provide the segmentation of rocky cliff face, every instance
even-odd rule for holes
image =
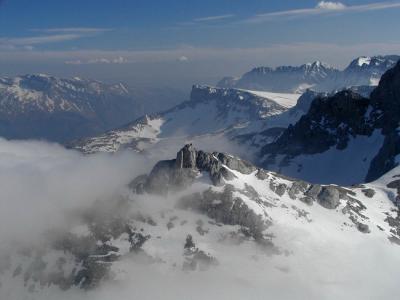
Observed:
[[[371,94],[370,98],[365,98],[351,91],[344,91],[330,97],[320,97],[314,100],[308,113],[301,118],[295,125],[291,126],[273,143],[266,145],[261,152],[265,159],[265,167],[276,168],[277,157],[280,157],[281,170],[283,173],[286,166],[297,160],[302,168],[312,169],[312,165],[304,161],[306,156],[318,155],[322,156],[327,153],[332,153],[333,149],[337,150],[334,155],[335,159],[340,160],[341,155],[349,151],[353,144],[362,137],[367,138],[363,141],[368,142],[368,138],[375,134],[382,137],[375,140],[377,147],[368,147],[372,150],[367,161],[368,165],[361,178],[354,179],[359,182],[365,180],[370,181],[376,179],[397,165],[396,157],[399,153],[399,138],[397,130],[399,125],[400,101],[400,63],[384,74],[379,85]],[[349,161],[353,169],[360,169],[359,160]],[[367,143],[360,147],[368,148]],[[298,172],[300,177],[302,172]]]

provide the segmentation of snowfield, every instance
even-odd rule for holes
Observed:
[[[242,90],[263,98],[271,100],[287,108],[290,108],[295,106],[298,100],[301,95],[301,93],[292,93],[294,94],[286,93],[276,93],[261,91],[246,90],[240,89]]]

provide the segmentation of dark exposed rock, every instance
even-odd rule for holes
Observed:
[[[279,196],[283,196],[287,189],[287,188],[286,184],[281,183],[276,186],[272,183],[271,182],[270,186],[273,191]]]
[[[400,135],[397,129],[400,121],[400,62],[395,67],[387,71],[382,77],[378,86],[371,94],[369,99],[359,95],[351,90],[345,90],[328,97],[318,97],[314,99],[307,114],[303,115],[297,123],[288,127],[277,140],[264,146],[260,152],[265,167],[278,169],[286,166],[291,160],[300,155],[311,155],[324,152],[332,148],[340,150],[347,149],[348,141],[359,136],[370,137],[376,130],[380,131],[385,137],[378,153],[372,153],[373,157],[369,165],[368,171],[365,175],[365,181],[369,182],[377,179],[397,165],[395,158],[400,152]],[[276,159],[278,155],[283,157],[278,165]]]
[[[309,185],[306,182],[302,181],[294,181],[288,192],[289,197],[292,199],[297,199],[299,194],[302,193],[304,193],[307,189]]]
[[[307,191],[305,192],[305,196],[300,199],[302,201],[308,204],[308,205],[312,205],[314,201],[316,201],[318,196],[321,191],[322,187],[320,185],[314,184],[316,185],[311,185]]]
[[[363,189],[362,191],[366,197],[371,198],[373,198],[375,194],[375,191],[373,189],[367,188],[369,189]]]
[[[390,188],[398,190],[400,190],[400,180],[395,180],[387,184],[387,187]]]
[[[186,250],[190,250],[195,248],[195,245],[193,241],[193,237],[189,234],[188,236],[187,234],[186,240],[184,245],[184,249]]]
[[[261,151],[262,154],[284,154],[290,156],[296,156],[302,154],[314,154],[323,152],[336,145],[338,149],[342,149],[346,147],[348,141],[349,135],[359,134],[370,135],[373,130],[368,126],[364,117],[371,100],[362,97],[350,91],[342,91],[332,97],[318,97],[312,103],[310,109],[306,115],[302,116],[300,120],[294,125],[289,126],[287,130],[282,134],[276,142],[266,145]]]
[[[394,202],[399,208],[400,206],[400,180],[395,180],[387,184],[387,187],[392,189],[396,189],[397,194],[395,200],[394,198]]]
[[[357,226],[357,228],[360,232],[365,233],[369,233],[370,231],[369,226],[365,224],[361,223],[358,223]]]
[[[239,225],[249,229],[249,231],[252,237],[257,240],[263,238],[263,231],[269,226],[263,219],[263,217],[258,215],[246,205],[242,199],[238,197],[234,197],[233,193],[235,190],[233,186],[227,185],[222,193],[216,192],[210,189],[202,193],[197,193],[181,198],[179,202],[179,208],[188,209],[188,208],[203,212],[208,216],[217,222],[230,225]]]
[[[200,172],[207,172],[214,185],[218,186],[223,185],[224,180],[229,181],[237,178],[229,169],[235,170],[245,174],[249,174],[258,169],[248,162],[226,154],[217,152],[209,153],[202,151],[198,151],[190,144],[183,147],[177,154],[177,158],[173,160],[167,160],[158,162],[147,177],[143,176],[138,177],[130,183],[129,187],[139,194],[145,191],[152,193],[157,193],[162,194],[166,193],[170,190],[177,190],[191,185]]]
[[[221,163],[225,165],[229,168],[233,170],[237,171],[243,174],[249,174],[257,170],[255,166],[248,162],[244,160],[222,153],[218,153],[216,156]]]
[[[177,154],[176,161],[176,168],[181,169],[183,169],[188,168],[193,169],[197,167],[196,159],[197,153],[196,149],[194,148],[192,144],[188,144],[183,147]]]
[[[198,269],[201,271],[207,270],[209,267],[217,265],[218,263],[217,259],[204,251],[197,248],[195,244],[191,235],[187,235],[184,247],[184,252],[185,260],[182,267],[184,271],[194,271]]]
[[[332,186],[323,186],[321,190],[317,197],[318,201],[319,204],[328,209],[335,209],[340,203],[340,195],[338,189]]]

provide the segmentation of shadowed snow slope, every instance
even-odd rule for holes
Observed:
[[[329,97],[318,97],[314,99],[308,112],[295,124],[287,128],[277,140],[264,146],[260,152],[263,166],[286,175],[305,179],[313,182],[328,183],[332,182],[346,185],[375,180],[393,168],[398,165],[398,156],[400,152],[399,122],[400,108],[400,62],[394,68],[389,70],[383,75],[378,87],[372,92],[370,98],[366,98],[350,90],[346,90]]]

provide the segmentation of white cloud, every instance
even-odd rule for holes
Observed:
[[[6,246],[5,241],[9,238],[18,241],[34,241],[47,229],[57,226],[65,226],[67,214],[76,209],[90,206],[96,200],[110,195],[130,181],[134,177],[147,169],[143,159],[131,153],[123,153],[113,156],[102,154],[86,157],[75,151],[65,149],[59,145],[32,141],[8,141],[0,138],[0,188],[1,192],[0,201],[0,247]]]
[[[393,8],[400,8],[400,2],[379,2],[360,5],[356,5],[348,6],[340,2],[320,1],[315,7],[282,11],[272,12],[263,14],[259,14],[240,22],[243,23],[260,23],[268,21],[277,20],[284,18],[288,19],[293,18],[299,17],[303,17],[315,15],[324,15],[336,13],[357,13],[371,11],[381,10]]]
[[[235,16],[234,14],[226,14],[224,15],[210,16],[198,18],[194,19],[195,22],[201,22],[214,21],[226,19],[231,18]]]
[[[8,37],[0,38],[0,49],[4,49],[8,48],[10,49],[23,48],[27,49],[35,45],[62,42],[74,40],[97,35],[112,29],[102,28],[71,27],[69,28],[56,28],[34,29],[30,30],[43,33],[43,35],[23,37]]]
[[[105,28],[85,27],[66,27],[64,28],[37,28],[30,30],[33,31],[38,32],[57,33],[100,33],[105,32],[113,30],[109,28]]]
[[[66,64],[74,65],[93,64],[122,64],[129,63],[129,62],[125,57],[119,56],[118,57],[112,58],[107,58],[101,57],[103,58],[97,58],[89,59],[85,61],[79,60],[81,59],[75,60],[73,60],[65,61]]]
[[[321,1],[320,1],[317,5],[316,8],[331,10],[336,10],[345,9],[346,7],[347,6],[340,2]]]
[[[83,36],[79,34],[75,34],[69,33],[71,34],[64,34],[50,35],[30,37],[12,38],[0,38],[0,46],[30,46],[40,44],[45,44],[59,42],[68,41],[78,39],[82,37]]]
[[[178,61],[182,62],[186,62],[189,61],[189,58],[186,56],[183,55],[179,57],[178,60]]]

